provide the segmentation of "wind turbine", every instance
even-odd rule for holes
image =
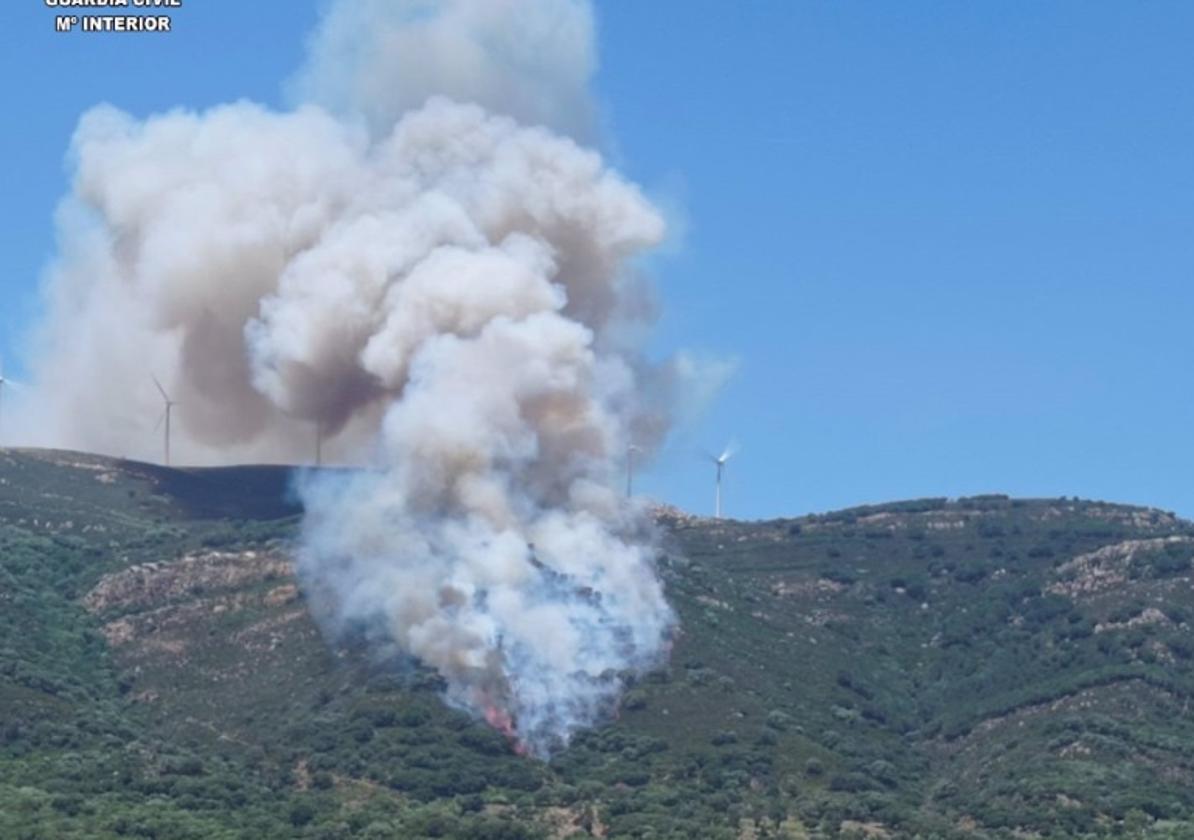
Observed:
[[[156,376],[152,376],[153,381],[164,401],[165,405],[165,411],[155,427],[155,431],[164,424],[164,442],[165,466],[170,467],[170,443],[171,421],[172,409],[178,404],[171,399],[159,381]]]
[[[723,471],[726,464],[736,453],[736,447],[732,442],[725,447],[720,456],[715,456],[711,454],[706,455],[716,466],[715,518],[722,519],[722,483]]]

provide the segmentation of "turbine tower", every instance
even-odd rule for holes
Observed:
[[[159,381],[156,376],[152,376],[153,381],[164,401],[165,405],[165,409],[163,414],[155,427],[155,431],[164,424],[164,462],[165,466],[169,467],[171,462],[170,453],[171,418],[172,410],[177,403],[171,399]]]
[[[642,452],[641,448],[633,444],[627,446],[626,477],[626,498],[632,497],[633,481],[633,473],[635,465],[634,458],[635,453]]]
[[[727,445],[720,456],[707,455],[716,466],[715,514],[715,518],[722,519],[722,480],[724,468],[726,464],[734,455],[736,451],[736,447],[732,443]]]

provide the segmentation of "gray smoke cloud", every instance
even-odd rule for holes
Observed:
[[[635,260],[664,238],[664,219],[641,192],[579,143],[593,124],[587,84],[595,66],[591,8],[574,0],[346,2],[331,5],[310,44],[310,61],[292,85],[304,103],[284,113],[243,101],[198,113],[180,110],[140,120],[106,106],[84,115],[72,142],[73,189],[58,211],[60,255],[46,278],[47,315],[34,356],[35,398],[26,402],[27,436],[38,442],[148,458],[160,451],[150,428],[163,409],[151,373],[178,403],[174,453],[189,463],[308,462],[318,430],[331,456],[367,469],[302,481],[306,509],[298,570],[317,616],[332,636],[363,628],[381,649],[399,648],[442,673],[450,702],[482,717],[540,756],[613,709],[625,677],[665,657],[673,618],[653,569],[650,519],[617,491],[628,446],[651,451],[665,436],[679,366],[652,366],[638,350],[654,305]]]

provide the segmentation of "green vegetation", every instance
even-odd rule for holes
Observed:
[[[618,721],[580,736],[547,764],[521,758],[500,735],[442,704],[438,677],[410,661],[372,657],[363,641],[328,650],[284,564],[297,521],[282,469],[171,472],[68,453],[0,451],[0,838],[508,838],[1155,837],[1194,837],[1194,633],[1194,528],[1162,512],[1075,500],[928,499],[773,522],[736,523],[663,516],[665,551],[659,567],[683,624],[670,664],[629,686]]]

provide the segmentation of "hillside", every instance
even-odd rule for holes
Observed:
[[[500,735],[441,704],[438,678],[412,661],[371,659],[361,643],[329,651],[309,617],[290,568],[289,546],[300,517],[284,469],[171,470],[64,452],[0,450],[0,838],[649,837],[653,838],[886,837],[965,838],[1194,837],[1194,586],[1194,526],[1162,511],[1072,499],[928,499],[769,522],[720,522],[661,511],[666,550],[659,566],[683,627],[670,664],[630,689],[618,720],[584,735],[546,764],[517,756]]]

